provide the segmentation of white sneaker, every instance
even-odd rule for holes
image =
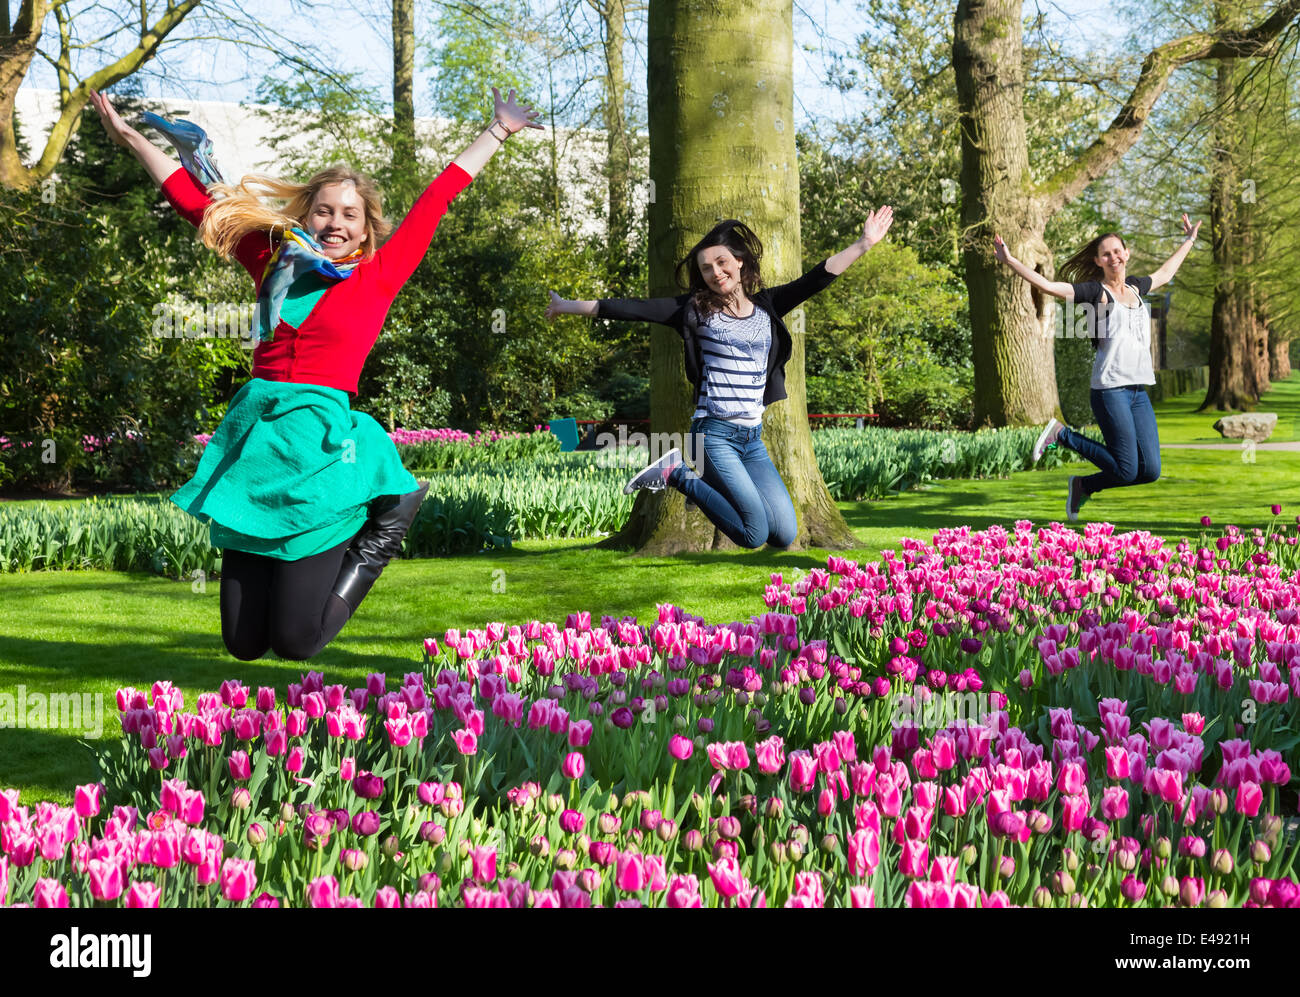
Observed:
[[[1041,433],[1034,447],[1033,454],[1033,462],[1037,463],[1041,458],[1046,448],[1056,442],[1061,431],[1066,428],[1064,424],[1052,417]]]
[[[682,453],[678,448],[674,448],[662,457],[650,464],[631,479],[623,489],[624,494],[631,494],[641,489],[659,491],[667,487],[667,476],[673,469],[683,463]]]

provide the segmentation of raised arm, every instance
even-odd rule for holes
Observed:
[[[542,128],[533,120],[540,114],[528,106],[516,104],[514,90],[510,91],[508,99],[503,100],[498,89],[494,87],[495,110],[493,122],[437,177],[417,200],[398,227],[379,249],[370,263],[394,295],[409,278],[425,255],[438,225],[449,204],[473,179],[509,136],[527,127]]]
[[[1185,237],[1184,241],[1172,255],[1151,276],[1151,291],[1170,282],[1186,257],[1195,241],[1201,222],[1197,222],[1193,225],[1184,212],[1181,219]]]
[[[120,117],[104,95],[94,90],[89,90],[89,96],[111,141],[118,145],[129,149],[150,175],[151,179],[161,188],[168,177],[181,167],[180,163],[163,152]]]
[[[1050,281],[1012,256],[1000,236],[994,235],[995,256],[999,261],[1007,264],[1020,276],[1035,287],[1044,292],[1066,301],[1074,301],[1074,289],[1070,282]]]
[[[826,270],[831,274],[837,276],[841,274],[883,238],[892,224],[893,217],[892,206],[886,205],[870,214],[864,224],[862,237],[845,249],[826,260]]]

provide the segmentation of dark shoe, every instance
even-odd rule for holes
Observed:
[[[683,462],[680,449],[674,448],[662,457],[649,465],[630,480],[622,491],[626,494],[631,494],[641,489],[660,491],[667,487],[668,476]]]
[[[1078,513],[1082,506],[1087,500],[1089,496],[1083,492],[1082,483],[1082,478],[1078,476],[1069,476],[1067,490],[1067,517],[1070,522],[1078,521]]]
[[[388,507],[372,514],[365,527],[354,539],[346,552],[333,592],[355,611],[389,561],[400,553],[403,540],[421,506],[429,487],[427,483],[415,491],[398,497],[395,504],[382,503]]]

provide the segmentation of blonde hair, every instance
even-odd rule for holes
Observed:
[[[245,175],[237,186],[217,183],[208,189],[215,199],[205,212],[198,232],[204,244],[227,258],[231,257],[238,243],[251,232],[274,232],[294,227],[306,228],[307,215],[320,189],[332,183],[352,183],[364,204],[366,237],[361,246],[367,260],[392,230],[392,226],[382,215],[382,196],[373,180],[345,165],[336,165],[317,172],[305,183],[292,183],[262,174]],[[263,202],[264,197],[287,202],[281,210]]]

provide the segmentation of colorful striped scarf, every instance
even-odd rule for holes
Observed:
[[[342,259],[335,260],[328,257],[319,243],[303,228],[293,227],[286,231],[264,270],[254,314],[254,336],[258,343],[271,340],[286,296],[292,284],[301,276],[314,271],[329,280],[345,280],[365,256],[360,248]],[[225,182],[212,157],[213,144],[201,127],[184,119],[172,122],[150,112],[143,112],[144,121],[161,132],[177,150],[184,168],[194,180],[205,187]]]

